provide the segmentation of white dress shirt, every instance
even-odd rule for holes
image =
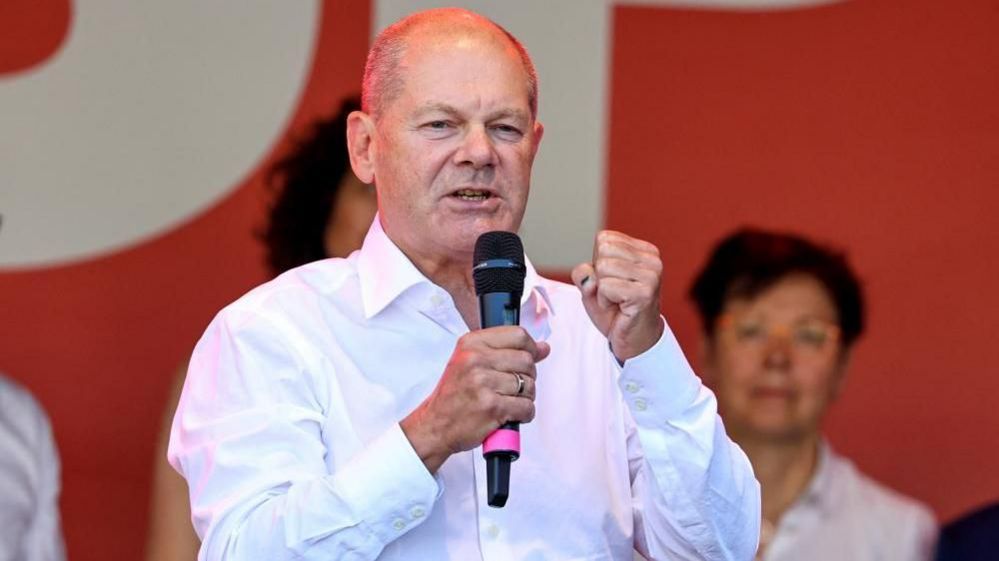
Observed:
[[[0,561],[61,561],[65,557],[59,520],[58,499],[60,484],[59,461],[49,422],[43,410],[26,390],[0,374]]]
[[[824,441],[820,447],[817,469],[805,492],[782,517],[762,557],[764,561],[929,561],[933,558],[937,533],[937,528],[933,515],[926,506],[881,485],[863,474],[847,459],[838,454]]]
[[[520,324],[536,339],[549,341],[552,354],[538,365],[536,420],[521,427],[522,455],[512,466],[510,498],[505,508],[488,507],[485,498],[486,473],[481,448],[453,455],[431,476],[398,424],[433,391],[460,337],[468,331],[449,294],[423,276],[383,232],[377,217],[361,249],[346,259],[328,259],[295,269],[237,299],[215,318],[196,347],[172,429],[168,458],[189,482],[194,523],[203,540],[200,560],[370,559],[389,560],[631,560],[633,547],[655,559],[751,560],[757,546],[760,511],[759,488],[745,454],[725,435],[713,395],[693,374],[669,328],[654,347],[620,367],[585,312],[576,287],[543,279],[528,265]]]

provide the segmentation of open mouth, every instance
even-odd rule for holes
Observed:
[[[483,201],[493,196],[487,191],[472,189],[461,189],[451,194],[452,197],[467,201]]]

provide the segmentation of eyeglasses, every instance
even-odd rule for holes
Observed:
[[[724,314],[719,318],[718,326],[723,335],[728,337],[730,341],[742,348],[759,351],[768,347],[771,341],[780,338],[789,342],[789,347],[802,355],[816,356],[828,352],[836,346],[840,336],[840,331],[837,325],[820,319],[812,318],[801,320],[792,324],[774,324],[757,317],[745,317],[737,318],[730,314]]]

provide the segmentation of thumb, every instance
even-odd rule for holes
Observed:
[[[571,277],[573,282],[582,293],[585,302],[588,299],[595,301],[597,284],[594,268],[590,263],[581,263],[574,268],[571,272]]]
[[[597,292],[598,284],[593,266],[589,263],[581,263],[574,268],[571,273],[571,277],[575,285],[580,291],[582,295],[582,302],[587,313],[590,318],[599,330],[606,335],[607,329],[607,310],[602,308],[598,303]]]

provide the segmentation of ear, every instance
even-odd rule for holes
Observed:
[[[347,116],[347,141],[351,167],[355,175],[365,184],[371,184],[375,178],[375,159],[377,147],[375,124],[373,119],[366,113],[359,111],[354,111]]]
[[[850,349],[845,349],[841,351],[836,363],[830,390],[830,403],[835,402],[842,392],[845,385],[846,376],[852,356]]]
[[[533,137],[534,135],[532,150],[532,161],[538,150],[541,141],[544,134],[544,127],[541,122],[536,120],[533,126]]]

